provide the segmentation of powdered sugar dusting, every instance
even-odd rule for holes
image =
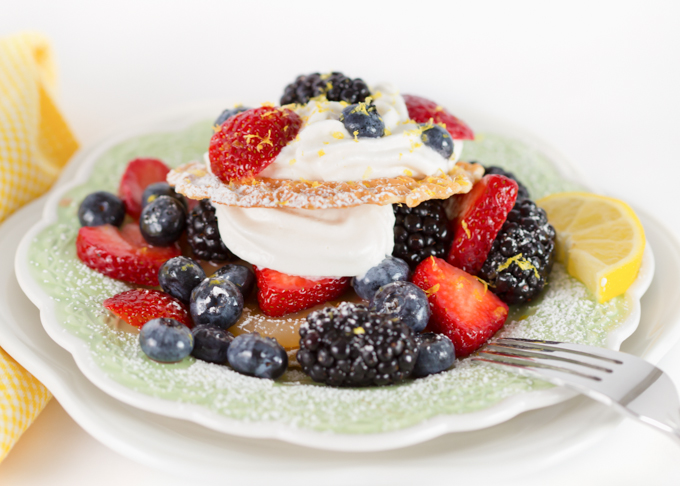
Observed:
[[[194,404],[231,419],[254,422],[270,421],[308,429],[348,433],[366,433],[397,430],[441,414],[461,414],[485,409],[509,397],[549,387],[546,383],[507,373],[466,359],[461,361],[450,371],[396,386],[371,389],[342,389],[313,384],[298,370],[290,369],[279,382],[246,377],[233,372],[229,367],[202,362],[190,357],[177,364],[159,364],[148,359],[139,348],[137,335],[108,326],[101,301],[130,287],[105,277],[82,265],[76,257],[74,243],[78,228],[77,205],[87,193],[99,189],[115,191],[119,175],[127,160],[136,156],[159,157],[174,165],[201,156],[210,133],[210,122],[177,133],[149,135],[130,140],[106,152],[97,163],[97,170],[88,183],[70,192],[59,209],[58,222],[44,230],[32,244],[29,253],[34,276],[55,301],[57,315],[65,331],[77,336],[88,345],[94,362],[114,380],[137,392],[177,402]],[[562,340],[603,346],[609,332],[628,316],[628,304],[623,296],[602,305],[597,304],[581,284],[567,275],[565,268],[557,263],[540,300],[513,309],[501,334],[510,336]],[[483,164],[504,166],[526,181],[534,196],[542,195],[541,188],[549,187],[551,191],[570,189],[573,184],[563,182],[546,160],[519,142],[486,135],[481,141],[465,143],[464,158],[469,150]],[[531,174],[511,164],[515,160],[530,160]],[[294,319],[280,319],[282,330],[300,323]],[[253,315],[244,321],[252,322],[259,318]]]

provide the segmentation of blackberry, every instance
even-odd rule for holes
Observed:
[[[543,288],[553,265],[555,249],[555,230],[548,222],[545,211],[528,198],[517,201],[495,239],[485,262],[477,276],[488,282],[493,291],[500,299],[509,304],[520,304],[531,301]]]
[[[518,180],[514,174],[503,169],[499,167],[494,166],[485,167],[485,175],[490,174],[495,174],[504,176],[509,178],[517,182],[518,186],[518,191],[517,200],[518,202],[524,199],[530,199],[530,195],[528,189]]]
[[[191,212],[188,219],[187,230],[188,241],[195,256],[203,260],[218,261],[230,260],[235,257],[224,244],[220,237],[214,208],[208,200],[201,200],[199,203]]]
[[[445,258],[450,245],[452,234],[449,228],[449,222],[444,207],[445,200],[428,200],[415,207],[410,208],[402,204],[393,205],[396,220],[394,230],[394,246],[393,255],[406,261],[411,268],[415,268],[419,263],[430,256]]]
[[[312,98],[324,94],[329,101],[344,101],[351,104],[362,102],[371,94],[365,82],[361,78],[352,79],[339,72],[333,72],[329,74],[314,73],[307,75],[301,75],[297,77],[295,81],[286,87],[280,101],[281,106],[292,103],[305,104]]]
[[[307,321],[300,329],[300,348],[297,354],[297,359],[305,373],[315,381],[334,386],[380,386],[402,382],[411,375],[418,357],[418,347],[412,331],[409,327],[395,319],[369,311],[365,306],[344,302],[336,308],[330,307],[314,312],[307,317]]]

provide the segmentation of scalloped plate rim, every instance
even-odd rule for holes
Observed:
[[[119,130],[115,130],[99,141],[77,152],[69,163],[80,165],[71,181],[59,187],[48,196],[41,219],[23,237],[15,258],[16,277],[21,287],[31,301],[39,308],[42,324],[49,336],[58,344],[72,354],[77,366],[90,381],[103,391],[121,402],[146,411],[193,422],[223,433],[252,438],[276,439],[295,444],[320,449],[358,452],[387,450],[405,447],[429,440],[444,434],[482,429],[504,422],[523,412],[556,404],[575,396],[575,392],[558,387],[515,395],[483,410],[464,414],[441,415],[396,431],[365,434],[345,434],[308,430],[274,422],[247,422],[228,418],[197,405],[182,403],[153,397],[131,389],[109,378],[91,357],[91,350],[83,340],[64,330],[55,316],[53,301],[30,275],[28,268],[28,247],[33,238],[48,226],[57,221],[57,205],[63,194],[86,181],[93,169],[98,156],[116,144],[129,138],[159,131],[176,131],[210,117],[209,113],[214,113],[214,106],[230,106],[224,103],[207,102],[186,105],[162,112]],[[632,309],[620,327],[608,334],[607,348],[619,349],[621,343],[635,331],[640,319],[640,299],[651,283],[654,271],[653,251],[647,243],[641,269],[636,282],[625,292]],[[574,166],[555,150],[533,136],[513,126],[485,118],[485,122],[479,123],[484,129],[478,131],[503,134],[525,142],[543,152],[562,175],[573,180],[585,180]]]

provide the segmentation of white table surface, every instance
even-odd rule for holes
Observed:
[[[405,92],[445,101],[451,111],[475,124],[465,113],[479,113],[518,125],[555,147],[591,178],[603,193],[620,197],[656,216],[680,237],[680,215],[677,205],[680,153],[680,2],[440,2],[328,2],[273,2],[141,1],[91,2],[4,0],[0,7],[0,36],[27,29],[43,32],[52,38],[60,71],[61,105],[83,146],[96,142],[102,135],[140,116],[180,104],[205,99],[277,101],[283,87],[299,73],[336,70],[373,82],[390,79]],[[66,414],[56,401],[52,401],[0,467],[0,485],[138,484],[155,485],[187,484],[187,478],[175,478],[124,458],[95,441]],[[595,485],[680,484],[680,446],[639,424],[626,419],[609,437],[549,471],[511,480],[508,484]],[[659,364],[680,385],[680,344]],[[455,470],[440,483],[455,484]]]

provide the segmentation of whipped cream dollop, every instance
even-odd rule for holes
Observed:
[[[380,262],[393,251],[393,229],[395,218],[391,205],[380,206],[368,204],[349,208],[319,209],[314,210],[300,209],[243,208],[214,204],[220,235],[225,244],[235,255],[256,266],[273,269],[288,274],[310,277],[336,277],[361,275]]]
[[[343,108],[348,107],[346,103],[312,100],[307,104],[295,108],[296,113],[302,117],[304,124],[297,137],[282,149],[274,161],[260,173],[261,177],[296,180],[325,181],[356,181],[380,178],[391,178],[404,175],[416,178],[421,178],[442,172],[447,173],[451,171],[462,152],[463,144],[462,140],[454,140],[454,154],[447,160],[422,142],[420,125],[410,120],[404,99],[390,83],[374,85],[371,91],[374,103],[385,124],[385,136],[378,138],[356,138],[346,130],[340,119]]]

